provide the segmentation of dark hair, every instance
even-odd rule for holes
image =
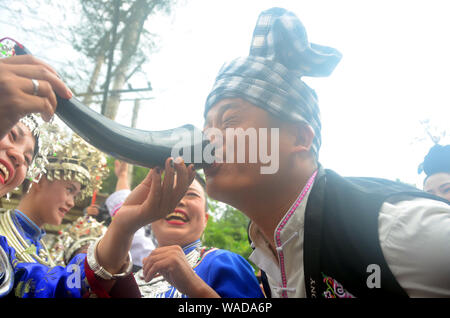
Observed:
[[[195,178],[200,184],[205,191],[206,193],[206,183],[202,176],[197,172],[196,171]]]
[[[207,199],[208,201],[206,190],[206,183],[202,176],[197,172],[195,174],[195,180],[197,180],[202,187],[203,189],[205,200],[205,212],[209,211],[208,210],[208,204]]]
[[[28,192],[31,182],[29,179],[25,178],[21,185],[21,191],[22,195],[28,194],[26,193]]]

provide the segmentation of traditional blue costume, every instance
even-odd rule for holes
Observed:
[[[262,298],[264,296],[251,266],[242,256],[222,249],[201,247],[200,239],[182,248],[188,262],[199,277],[223,298]],[[142,269],[135,274],[135,278],[143,297],[148,298],[187,298],[187,295],[181,293],[176,288],[172,286],[161,276],[157,276],[149,282],[145,282]]]
[[[9,295],[24,298],[35,297],[44,298],[89,296],[91,292],[88,281],[96,283],[94,275],[86,274],[86,268],[90,269],[86,262],[86,254],[75,255],[72,259],[68,258],[66,266],[56,266],[57,261],[53,258],[42,239],[45,234],[44,230],[34,223],[24,212],[34,212],[15,210],[0,212],[0,298]],[[106,167],[103,163],[104,155],[74,134],[68,141],[58,141],[66,138],[54,124],[41,130],[39,136],[40,143],[39,148],[41,153],[35,157],[44,158],[45,170],[39,167],[40,176],[45,175],[47,180],[51,182],[55,180],[70,180],[79,182],[82,188],[78,199],[82,200],[99,188],[100,183],[107,171]],[[80,243],[88,244],[87,239],[81,240],[77,237],[74,244],[67,242],[71,246],[63,246],[70,251]],[[36,177],[33,181],[40,182]]]
[[[27,298],[32,297],[46,298],[63,297],[81,297],[89,291],[89,286],[85,278],[84,262],[87,254],[79,254],[74,257],[66,267],[60,266],[54,266],[46,248],[41,239],[45,232],[32,222],[28,217],[18,210],[14,211],[6,211],[1,216],[0,231],[2,235],[0,238],[0,252],[3,256],[0,268],[0,297],[3,297],[14,291],[14,296]],[[11,246],[15,245],[18,247],[17,243],[21,244],[23,249],[17,250]],[[24,262],[25,257],[31,257],[35,262]],[[21,243],[21,238],[25,240],[26,245]]]

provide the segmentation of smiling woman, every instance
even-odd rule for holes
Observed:
[[[23,120],[14,125],[10,131],[0,141],[0,196],[2,196],[21,184],[25,178],[29,167],[32,161],[38,147],[37,142],[36,144],[37,138],[32,132],[34,128],[26,125],[27,121]]]
[[[38,254],[43,251],[47,252],[45,246],[40,239],[45,233],[42,229],[45,224],[60,225],[65,215],[74,207],[77,200],[83,199],[90,195],[94,189],[98,187],[102,177],[106,175],[106,169],[101,163],[105,159],[101,153],[75,135],[65,144],[58,143],[47,156],[46,174],[37,182],[24,184],[24,194],[17,208],[13,211],[8,211],[4,213],[3,217],[11,220],[21,228],[20,235],[27,240],[31,241],[34,245]],[[48,135],[47,142],[55,143],[58,138],[67,139],[56,126],[52,125],[46,128],[54,133]],[[33,262],[34,255],[19,254],[19,258],[25,261]],[[28,232],[22,222],[29,223],[36,231]],[[53,264],[51,257],[46,254],[47,264]],[[26,250],[29,246],[19,246],[15,249]],[[7,167],[12,166],[7,162],[1,162]],[[0,228],[0,232],[11,232],[4,229]],[[20,132],[18,132],[16,138],[20,141]],[[17,155],[13,161],[20,162]],[[16,241],[11,238],[11,242]],[[20,126],[17,130],[20,131]]]
[[[199,239],[201,236],[206,226],[209,216],[205,209],[205,191],[199,181],[195,179],[188,189],[185,195],[174,210],[165,217],[152,223],[152,229],[160,247],[165,246],[176,245],[185,246]]]
[[[252,268],[244,258],[239,255],[223,249],[209,248],[202,246],[200,239],[205,229],[208,219],[206,204],[205,181],[197,174],[195,179],[189,187],[186,193],[172,212],[166,216],[152,223],[152,229],[158,242],[158,247],[150,253],[148,257],[143,260],[143,269],[134,274],[143,298],[213,298],[217,297],[228,298],[258,298],[263,296]]]
[[[103,155],[98,151],[75,135],[66,142],[56,142],[66,138],[56,125],[46,125],[46,132],[41,133],[41,139],[45,139],[45,143],[54,144],[47,156],[46,173],[37,182],[25,182],[24,187],[24,194],[16,209],[7,211],[0,214],[0,235],[5,238],[10,251],[11,264],[15,267],[19,263],[24,264],[20,271],[21,275],[15,275],[16,280],[27,282],[26,286],[17,283],[15,294],[22,297],[30,295],[37,296],[38,292],[30,288],[29,284],[39,284],[36,274],[38,270],[33,266],[37,263],[41,265],[40,269],[47,273],[49,267],[55,266],[55,262],[49,250],[42,239],[46,232],[42,229],[45,224],[60,225],[64,217],[74,206],[77,200],[86,198],[94,189],[98,187],[107,170],[102,164]],[[28,130],[18,124],[2,143],[15,142],[22,145],[23,151],[9,152],[7,157],[0,160],[1,180],[7,185],[13,184],[17,186],[16,180],[23,179],[32,156],[34,144],[27,139],[27,134],[31,135]],[[50,284],[41,290],[42,295],[54,295]],[[79,262],[79,257],[74,257],[75,262]],[[60,272],[65,273],[63,266]]]
[[[75,135],[70,138],[62,133],[56,125],[46,126],[47,130],[53,130],[52,137],[46,142],[55,144],[47,155],[48,164],[45,167],[45,175],[35,182],[24,184],[24,195],[17,208],[27,215],[39,228],[45,224],[60,225],[64,216],[75,204],[77,200],[82,200],[91,195],[95,189],[99,187],[103,177],[106,175],[105,160],[104,156],[97,150]],[[57,142],[60,138],[64,142]]]

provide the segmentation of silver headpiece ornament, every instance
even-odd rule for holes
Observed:
[[[53,148],[60,146],[61,142],[58,139],[59,128],[51,121],[48,123],[44,122],[40,115],[34,114],[30,114],[20,119],[20,122],[26,126],[30,131],[32,135],[36,140],[36,144],[35,146],[38,150],[33,159],[28,169],[26,177],[31,181],[38,182],[43,174],[45,174],[48,163],[47,155],[55,150]]]

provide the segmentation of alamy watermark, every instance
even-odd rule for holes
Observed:
[[[381,288],[381,269],[379,265],[375,264],[371,264],[367,266],[366,272],[371,274],[367,277],[366,284],[369,289],[377,288]]]
[[[67,277],[66,283],[68,288],[81,288],[81,268],[79,265],[75,264],[69,264],[66,268],[67,273],[69,274]]]
[[[66,281],[67,288],[81,288],[81,267],[77,264],[70,264],[66,267],[66,271],[68,274]],[[366,272],[369,274],[366,280],[366,284],[369,289],[377,288],[377,289],[381,288],[381,269],[379,265],[375,264],[371,264],[367,266]],[[315,281],[311,279],[312,298],[316,298],[315,285]]]
[[[224,135],[222,130],[215,128],[209,128],[204,130],[203,134],[199,132],[195,132],[192,136],[188,130],[183,140],[181,140],[172,148],[171,155],[174,158],[182,156],[186,163],[240,163],[261,164],[260,170],[261,174],[275,174],[279,168],[279,148],[280,144],[278,128],[249,128],[245,130],[241,128],[227,128]],[[204,137],[211,141],[211,142],[205,146],[201,145]],[[192,138],[196,146],[192,147]]]

